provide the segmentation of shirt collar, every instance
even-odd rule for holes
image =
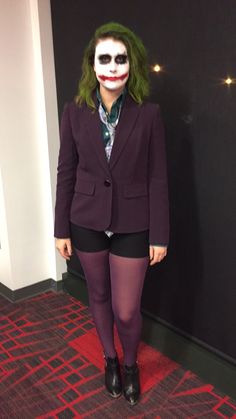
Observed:
[[[112,108],[118,106],[123,105],[123,103],[125,99],[126,93],[127,95],[127,90],[126,86],[125,86],[121,94],[117,99],[117,100],[113,102],[112,107]],[[98,102],[98,104],[101,103],[105,111],[106,111],[104,104],[103,104],[99,89],[99,87],[97,87],[96,90],[96,94]]]

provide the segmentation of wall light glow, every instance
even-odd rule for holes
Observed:
[[[234,84],[234,80],[229,77],[223,81],[225,82],[224,83],[228,85],[232,84],[233,82]]]
[[[161,71],[161,67],[157,64],[156,64],[152,66],[152,70],[155,72],[160,72]]]
[[[233,78],[228,75],[227,78],[223,78],[219,80],[221,80],[221,84],[225,85],[230,86],[233,84],[236,84],[236,78]]]

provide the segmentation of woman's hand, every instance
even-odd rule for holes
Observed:
[[[154,265],[154,264],[162,261],[166,255],[167,253],[167,247],[159,246],[151,246],[153,245],[149,246],[150,264],[150,265]]]
[[[56,247],[62,257],[68,260],[70,260],[70,256],[72,255],[72,249],[71,242],[70,238],[66,238],[68,239],[56,239]]]

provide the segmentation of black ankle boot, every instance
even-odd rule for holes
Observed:
[[[115,398],[117,398],[121,395],[122,389],[121,378],[119,361],[117,357],[113,358],[105,357],[104,355],[105,361],[105,384],[106,388],[111,396]]]
[[[124,365],[123,369],[124,373],[124,395],[126,399],[129,403],[131,405],[135,405],[138,401],[140,394],[139,369],[137,363],[133,364],[135,365],[129,366]]]

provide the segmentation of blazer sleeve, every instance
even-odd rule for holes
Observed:
[[[168,192],[167,169],[165,142],[165,132],[159,105],[154,105],[154,113],[152,125],[151,139],[149,145],[149,210],[150,212],[149,217],[150,221],[149,228],[149,242],[155,244],[155,243],[160,245],[167,246],[169,242],[169,203]]]
[[[60,127],[60,144],[58,161],[57,174],[56,199],[55,210],[55,215],[54,236],[57,238],[70,238],[70,210],[73,197],[76,178],[76,171],[78,163],[78,154],[73,136],[70,118],[70,105],[66,104],[63,111]]]

